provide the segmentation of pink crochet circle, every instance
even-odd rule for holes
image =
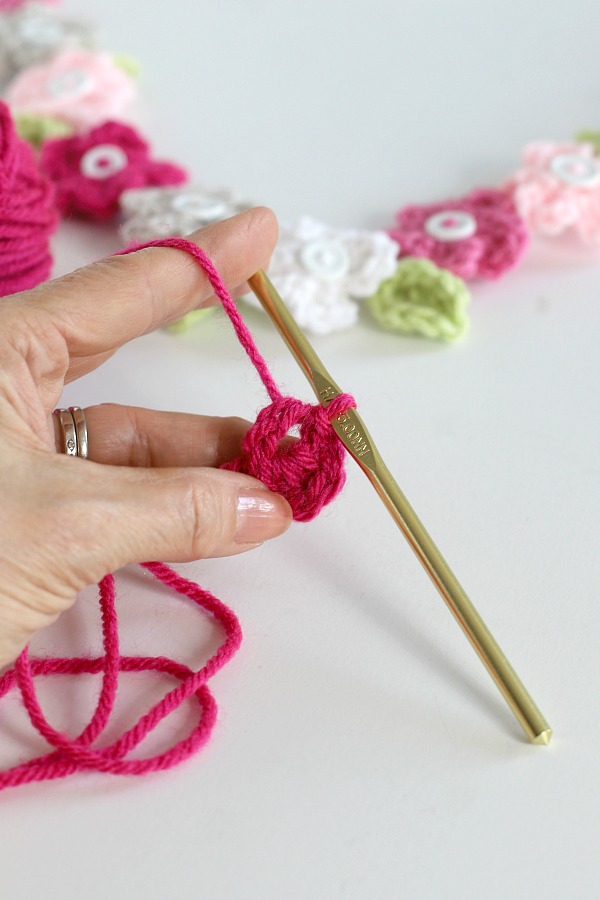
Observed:
[[[511,268],[518,262],[526,248],[528,237],[525,225],[518,213],[512,200],[506,192],[494,189],[477,189],[465,197],[428,205],[413,205],[402,208],[396,215],[397,225],[387,233],[401,245],[401,255],[430,259],[438,266],[445,269],[466,280],[472,280],[477,278],[496,279]],[[448,237],[436,237],[431,225],[432,219],[444,213],[465,213],[475,220],[475,233],[453,240]]]
[[[332,428],[330,420],[356,404],[349,395],[341,394],[326,408],[306,403],[292,397],[280,397],[261,410],[256,421],[244,438],[241,457],[223,467],[231,470],[243,472],[259,479],[271,490],[284,496],[291,506],[294,519],[298,521],[310,521],[339,493],[345,482],[344,458],[345,450]],[[299,427],[299,438],[293,442],[283,440],[295,426]]]

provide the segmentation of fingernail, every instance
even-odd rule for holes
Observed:
[[[242,492],[238,493],[237,508],[237,524],[236,543],[240,544],[251,543],[257,543],[278,536],[287,530],[292,520],[291,508],[285,499],[281,496],[265,489],[264,491]]]

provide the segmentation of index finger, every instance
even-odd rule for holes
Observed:
[[[25,300],[47,316],[66,342],[72,366],[80,374],[92,368],[123,344],[208,303],[213,293],[205,274],[189,254],[172,248],[151,247],[123,256],[110,257],[35,289]],[[277,239],[277,224],[274,214],[267,208],[258,207],[197,231],[190,238],[208,254],[230,290],[237,288],[268,261]]]

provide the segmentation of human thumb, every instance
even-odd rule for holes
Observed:
[[[247,475],[213,468],[119,469],[100,467],[102,476],[119,474],[117,481],[109,478],[98,501],[106,506],[103,527],[109,568],[117,568],[128,563],[152,559],[166,559],[170,561],[189,561],[201,558],[226,556],[242,552],[286,531],[293,520],[289,504],[283,497],[272,492],[261,482]]]
[[[45,454],[32,454],[28,466],[13,467],[12,477],[3,483],[3,513],[11,523],[0,551],[0,667],[15,657],[35,633],[72,605],[78,591],[125,565],[149,560],[188,561],[210,556],[224,556],[242,552],[286,531],[293,517],[286,499],[268,490],[260,481],[244,474],[209,468],[142,469],[110,466],[60,455],[52,456]]]

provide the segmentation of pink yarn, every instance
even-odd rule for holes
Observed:
[[[396,214],[397,225],[387,233],[400,244],[402,256],[411,256],[430,259],[437,265],[466,280],[472,280],[477,278],[496,279],[517,264],[527,246],[528,236],[524,223],[518,214],[511,198],[504,191],[482,188],[473,191],[464,197],[429,205],[413,205],[405,207]],[[475,233],[462,239],[450,241],[438,240],[426,231],[427,220],[439,213],[457,211],[468,213],[474,218],[476,225]]]
[[[40,172],[31,147],[17,136],[8,107],[0,100],[0,297],[31,288],[48,278],[52,264],[49,241],[58,221],[54,205],[54,192],[50,183]]]
[[[53,749],[49,752],[0,773],[0,790],[36,781],[61,778],[87,769],[122,775],[140,775],[169,768],[187,759],[206,743],[216,722],[217,706],[206,682],[233,657],[241,642],[241,629],[235,614],[211,593],[177,574],[163,563],[153,562],[143,564],[159,581],[189,599],[214,618],[223,631],[226,639],[203,667],[196,671],[165,657],[120,656],[113,575],[107,575],[99,584],[104,655],[94,658],[30,658],[26,648],[13,667],[0,678],[0,699],[16,686],[19,690],[32,724]],[[202,267],[230,319],[240,341],[257,370],[273,402],[261,412],[245,439],[242,458],[225,467],[253,473],[289,499],[296,519],[307,522],[338,494],[344,482],[344,450],[334,434],[329,421],[355,405],[353,398],[343,393],[330,402],[326,410],[282,395],[212,262],[199,247],[182,238],[169,238],[140,245],[177,248],[191,254]],[[102,674],[102,685],[93,718],[79,736],[72,738],[54,729],[45,717],[37,698],[34,680],[38,676],[83,674]],[[116,698],[119,672],[158,671],[179,680],[178,684],[111,745],[99,748],[92,746],[107,726]],[[202,708],[198,722],[189,735],[162,753],[145,759],[127,760],[127,756],[168,714],[193,697]],[[294,424],[300,425],[299,441],[281,441]],[[141,248],[137,246],[121,252],[128,253]]]
[[[57,206],[63,215],[77,215],[105,221],[119,212],[119,198],[124,191],[133,188],[178,185],[188,180],[187,172],[179,166],[168,162],[156,161],[151,158],[149,145],[134,128],[119,122],[107,121],[84,135],[49,140],[43,145],[40,160],[41,168],[56,186]]]
[[[19,8],[25,5],[30,0],[0,0],[0,12],[6,12],[14,10]],[[55,5],[59,0],[40,0],[40,2],[43,2],[49,5]]]
[[[0,698],[16,685],[20,689],[25,707],[34,726],[55,750],[0,773],[0,790],[36,781],[60,778],[87,769],[119,774],[138,775],[168,768],[185,760],[205,744],[216,721],[217,705],[206,683],[235,653],[241,642],[241,630],[235,614],[209,592],[179,575],[162,563],[148,563],[144,565],[160,581],[189,598],[213,617],[225,632],[225,641],[203,667],[197,671],[164,657],[121,657],[119,651],[114,582],[112,575],[106,576],[99,585],[104,655],[96,658],[65,658],[29,659],[27,650],[23,651],[13,668],[0,678]],[[36,696],[34,677],[61,674],[77,675],[83,673],[102,674],[102,687],[93,717],[82,733],[73,739],[57,731],[47,722]],[[159,701],[131,728],[109,746],[94,750],[92,744],[106,728],[116,698],[119,672],[158,671],[179,680],[180,684]],[[197,724],[189,735],[161,754],[140,761],[124,759],[160,721],[187,699],[195,696],[201,708],[201,714]]]
[[[319,404],[311,405],[282,395],[239,312],[213,265],[200,248],[184,239],[174,237],[148,243],[142,246],[168,246],[184,250],[194,256],[208,276],[215,293],[233,324],[237,337],[249,356],[273,402],[260,412],[255,423],[246,434],[242,444],[242,456],[223,467],[249,474],[262,480],[271,490],[284,495],[290,504],[295,521],[309,521],[337,496],[345,484],[344,450],[331,427],[330,421],[356,405],[354,400],[349,394],[342,394],[330,401],[326,409]],[[300,434],[298,441],[288,443],[283,440],[294,426],[299,426]]]
[[[349,395],[342,394],[332,400],[326,410],[319,405],[311,405],[290,397],[277,398],[259,413],[255,425],[247,432],[242,445],[242,457],[223,467],[236,471],[242,471],[263,481],[271,490],[284,495],[290,504],[295,521],[308,521],[315,517],[325,505],[335,498],[343,486],[345,478],[344,464],[345,450],[331,427],[331,420],[355,405]],[[300,425],[300,437],[296,442],[280,443],[295,425]]]

